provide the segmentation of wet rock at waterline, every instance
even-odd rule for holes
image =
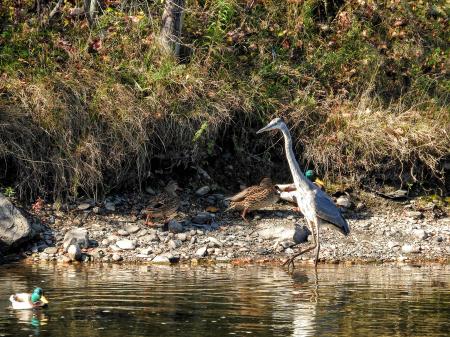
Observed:
[[[66,233],[63,240],[63,245],[64,251],[67,251],[68,247],[73,244],[77,244],[80,248],[88,248],[89,246],[89,239],[88,232],[86,229],[82,228],[73,228]]]
[[[72,261],[80,261],[81,259],[82,253],[81,255],[81,250],[78,244],[72,244],[68,247],[67,252],[67,253],[69,257]]]
[[[12,246],[16,246],[31,238],[32,234],[32,229],[28,221],[20,212],[4,195],[0,193],[0,251],[5,251]]]

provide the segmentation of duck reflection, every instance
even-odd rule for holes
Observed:
[[[41,326],[47,325],[48,318],[44,311],[40,309],[35,309],[31,310],[14,310],[17,319],[18,319],[19,323],[30,325],[35,336],[40,336]]]

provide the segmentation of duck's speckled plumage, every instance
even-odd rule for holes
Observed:
[[[245,221],[246,220],[245,216],[247,212],[256,210],[264,208],[269,206],[275,203],[279,200],[279,195],[277,191],[270,178],[264,178],[259,185],[251,186],[247,188],[226,200],[230,200],[230,207],[226,210],[243,210],[242,216]]]
[[[162,221],[167,222],[175,217],[177,213],[178,209],[180,205],[180,198],[176,192],[179,186],[174,182],[170,182],[166,187],[164,191],[158,195],[150,199],[148,207],[144,211],[147,215],[146,223],[151,225],[150,219],[157,219]]]

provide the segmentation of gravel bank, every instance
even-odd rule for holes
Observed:
[[[301,214],[293,212],[291,204],[278,203],[271,209],[253,213],[249,218],[251,223],[244,223],[237,214],[223,212],[226,206],[223,195],[206,193],[201,195],[193,191],[184,193],[181,208],[176,220],[151,228],[145,225],[142,210],[149,196],[135,195],[112,196],[102,203],[96,203],[92,200],[84,200],[59,208],[50,204],[42,204],[35,212],[36,216],[43,225],[43,231],[39,239],[25,247],[18,255],[7,256],[6,260],[24,258],[34,261],[57,261],[70,264],[76,260],[83,262],[146,263],[238,263],[256,262],[277,263],[284,261],[302,247],[308,245],[308,234],[303,227],[305,223]],[[326,228],[321,230],[321,242],[320,263],[438,262],[447,264],[450,253],[450,219],[442,214],[438,217],[433,206],[418,208],[415,200],[400,202],[390,201],[371,194],[359,194],[357,198],[358,202],[356,207],[342,209],[350,224],[351,234],[347,237]],[[298,258],[298,262],[312,263],[312,253]],[[78,245],[82,251],[78,255]]]

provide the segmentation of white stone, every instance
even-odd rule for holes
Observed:
[[[126,239],[124,239],[116,242],[116,244],[120,249],[125,250],[134,250],[136,247],[136,245],[134,241]]]
[[[196,251],[195,255],[198,257],[202,257],[206,256],[207,252],[207,247],[205,246],[200,248]]]
[[[69,258],[73,261],[77,261],[81,260],[81,251],[80,247],[76,244],[73,244],[68,247],[67,251]]]

